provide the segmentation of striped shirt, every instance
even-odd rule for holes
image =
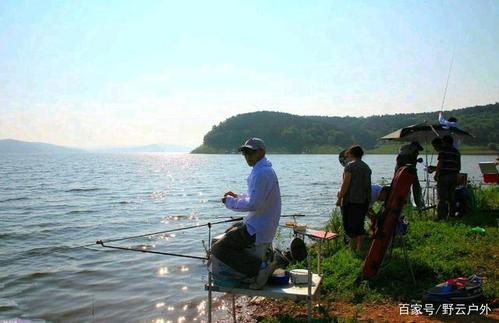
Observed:
[[[457,174],[461,169],[461,156],[458,150],[453,147],[444,146],[438,155],[439,162],[441,165],[440,170],[440,174],[448,174],[452,173]]]

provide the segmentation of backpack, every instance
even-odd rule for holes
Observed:
[[[450,279],[427,290],[423,296],[423,303],[442,304],[483,304],[487,302],[482,287],[482,281],[480,277],[476,275],[473,275],[468,278],[463,277],[452,279]]]

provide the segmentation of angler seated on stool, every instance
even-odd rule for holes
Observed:
[[[247,283],[251,289],[259,289],[263,287],[275,268],[272,262],[273,258],[273,252],[271,243],[255,244],[255,236],[250,236],[243,222],[238,222],[227,229],[225,233],[212,246],[209,268],[213,275],[216,284],[227,285],[226,287],[235,287],[242,283]]]
[[[228,209],[239,212],[248,212],[242,223],[235,224],[227,230],[224,237],[212,245],[212,259],[211,268],[215,278],[222,276],[220,272],[215,272],[216,268],[230,269],[236,278],[241,275],[254,280],[249,288],[258,289],[263,287],[275,268],[271,260],[272,251],[269,253],[279,222],[281,211],[281,198],[278,180],[271,163],[265,156],[265,145],[262,139],[256,138],[250,138],[239,148],[248,165],[253,168],[247,180],[248,189],[247,193],[237,194],[230,192],[225,193],[222,201]],[[222,265],[218,266],[221,261]]]

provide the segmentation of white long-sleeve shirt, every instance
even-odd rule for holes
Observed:
[[[441,125],[442,125],[444,129],[457,128],[455,129],[463,130],[459,125],[457,122],[449,121],[443,117],[442,113],[440,111],[438,120]],[[456,135],[453,135],[454,142],[453,144],[454,148],[459,149],[461,142],[462,141],[460,137]]]
[[[443,117],[443,115],[440,111],[438,119],[439,122],[445,129],[454,128],[461,130],[463,130],[457,122],[449,121]]]
[[[256,244],[271,243],[275,235],[278,225],[281,213],[281,198],[278,180],[270,162],[265,156],[254,165],[254,166],[247,180],[248,190],[246,194],[239,194],[237,198],[227,196],[225,204],[228,209],[241,212],[249,212],[243,221],[246,225],[249,235],[256,234]]]

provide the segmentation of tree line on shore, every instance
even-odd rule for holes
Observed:
[[[372,149],[380,145],[379,138],[391,132],[403,127],[423,122],[438,124],[438,111],[433,112],[389,115],[378,115],[367,117],[300,116],[287,113],[267,111],[240,114],[229,118],[212,128],[204,137],[203,144],[192,153],[232,153],[249,137],[253,136],[265,139],[269,153],[336,153],[354,143],[360,144],[367,149]],[[471,107],[443,112],[446,117],[455,116],[465,130],[473,134],[474,138],[466,138],[465,145],[487,147],[491,149],[496,149],[499,142],[499,103]]]

